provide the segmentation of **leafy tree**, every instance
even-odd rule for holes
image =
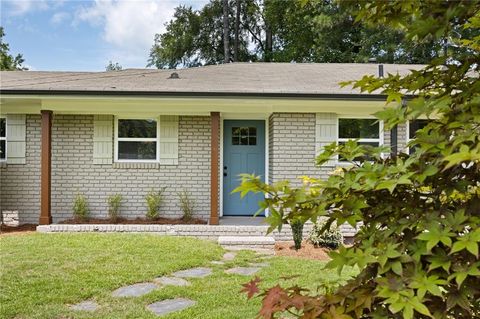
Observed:
[[[200,10],[194,10],[188,6],[180,6],[176,8],[173,19],[166,24],[166,33],[155,35],[155,42],[151,50],[148,65],[160,68],[193,67],[203,65],[223,63],[225,59],[223,10],[224,8],[222,0],[212,0]],[[239,47],[234,57],[239,61],[253,61],[257,59],[254,53],[249,51],[248,46],[250,42],[248,34],[259,30],[254,25],[256,21],[252,12],[256,11],[254,0],[241,1],[241,21],[237,31],[235,27],[236,21],[236,10],[239,6],[231,1],[228,6],[228,35],[229,43],[234,43],[234,47]],[[233,56],[232,49],[229,45],[228,55]]]
[[[4,41],[4,37],[5,35],[3,27],[0,27],[0,70],[27,70],[27,68],[22,66],[24,62],[23,56],[20,53],[14,56],[9,53],[9,44]]]
[[[424,68],[406,75],[389,74],[386,78],[367,76],[350,84],[366,92],[379,90],[387,95],[387,102],[394,104],[375,114],[377,118],[384,121],[386,129],[422,117],[430,118],[429,124],[417,132],[416,137],[410,143],[412,154],[403,153],[384,159],[381,155],[386,149],[360,145],[354,140],[341,145],[330,144],[317,159],[319,166],[336,155],[351,162],[351,166],[340,168],[326,180],[305,177],[303,187],[293,188],[286,181],[267,186],[256,176],[243,176],[243,183],[237,190],[244,195],[250,191],[270,194],[261,207],[270,209],[269,221],[272,230],[300,217],[314,221],[321,216],[327,216],[326,230],[331,223],[356,225],[363,222],[352,247],[343,247],[331,254],[332,259],[327,266],[341,271],[346,266],[359,267],[358,275],[331,291],[316,295],[297,287],[282,288],[278,285],[262,292],[263,302],[259,317],[271,318],[288,310],[305,318],[480,318],[480,80],[480,1],[373,1],[354,2],[341,0],[341,10],[351,10],[356,20],[374,27],[379,25],[399,30],[412,44],[445,43],[444,54],[434,59]],[[258,293],[259,278],[244,286],[250,297]],[[369,161],[358,161],[362,156]]]
[[[109,63],[106,67],[106,71],[118,71],[122,70],[122,67],[118,62],[114,63],[111,61],[109,61]]]
[[[382,63],[427,63],[442,53],[445,47],[443,39],[426,39],[420,43],[406,37],[404,30],[395,29],[388,25],[380,25],[372,26],[365,23],[356,23],[351,13],[342,9],[335,0],[294,0],[290,1],[278,0],[212,0],[198,11],[186,6],[177,7],[173,18],[166,26],[166,33],[155,35],[155,42],[150,54],[149,64],[161,68],[190,67],[208,64],[216,64],[231,61],[230,56],[236,61],[317,62],[367,62],[371,57]],[[461,34],[463,30],[455,30]]]

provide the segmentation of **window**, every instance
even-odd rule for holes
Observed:
[[[117,130],[116,161],[132,161],[151,162],[158,161],[158,156],[159,142],[158,138],[159,134],[158,129],[158,121],[155,119],[117,119]]]
[[[254,127],[232,127],[232,145],[256,145],[257,143],[257,135],[256,128]]]
[[[6,118],[0,118],[0,161],[5,161],[6,159]]]
[[[431,120],[423,119],[416,119],[418,120],[409,121],[408,124],[407,140],[407,144],[413,139],[415,138],[415,135],[417,131],[422,129],[426,126],[427,126],[430,121]],[[407,150],[409,154],[413,152],[415,149],[415,147],[411,147]]]
[[[358,139],[358,144],[363,145],[369,145],[375,147],[381,146],[381,142],[380,131],[381,131],[380,124],[377,119],[369,119],[347,118],[339,118],[338,123],[338,143],[343,144],[349,140]],[[342,161],[341,157],[339,160]]]

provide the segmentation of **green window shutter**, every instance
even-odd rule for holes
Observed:
[[[109,115],[94,115],[94,121],[93,154],[93,164],[112,164],[113,150],[113,116]]]
[[[160,164],[165,165],[178,165],[178,116],[166,115],[162,115],[160,118]]]
[[[322,152],[322,151],[325,146],[337,141],[337,133],[338,130],[337,125],[337,115],[334,113],[316,113],[316,155]],[[323,165],[327,166],[336,166],[336,159],[333,158]]]
[[[26,164],[26,115],[23,114],[19,115],[15,114],[11,114],[6,116],[7,130],[7,164]]]

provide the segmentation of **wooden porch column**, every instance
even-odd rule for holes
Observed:
[[[40,225],[47,225],[52,223],[51,208],[51,138],[52,116],[52,111],[42,110],[41,113],[41,208],[39,222]]]
[[[211,112],[211,185],[211,201],[210,224],[213,225],[218,225],[219,221],[219,206],[218,208],[219,200],[219,150],[220,128],[220,112]]]

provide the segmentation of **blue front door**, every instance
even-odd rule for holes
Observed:
[[[265,182],[265,121],[259,120],[224,120],[224,146],[223,181],[223,214],[226,216],[251,216],[258,211],[259,207],[258,203],[264,198],[262,193],[254,194],[250,193],[241,200],[239,193],[232,194],[231,192],[240,184],[240,179],[239,175],[244,173],[260,175]]]

